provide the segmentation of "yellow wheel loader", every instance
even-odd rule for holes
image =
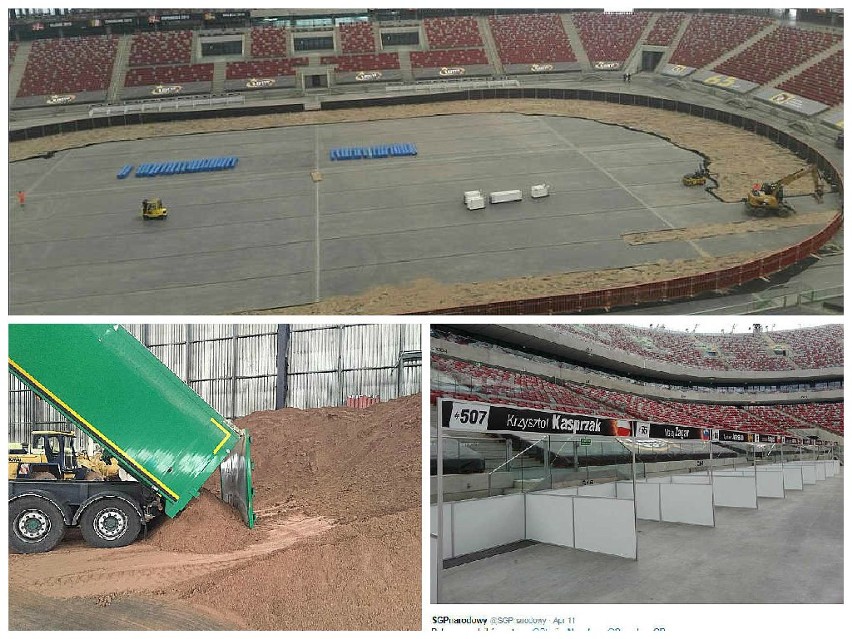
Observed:
[[[9,443],[9,479],[102,480],[106,478],[118,478],[118,465],[113,461],[108,464],[98,456],[90,457],[84,453],[77,454],[74,435],[71,431],[45,430],[33,432],[30,447],[18,442]]]

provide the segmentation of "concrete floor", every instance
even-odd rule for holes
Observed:
[[[424,276],[450,283],[626,266],[661,259],[675,259],[788,246],[818,230],[812,226],[687,242],[679,241],[631,247],[620,238],[623,233],[744,220],[742,204],[721,204],[701,189],[681,187],[680,176],[697,168],[699,157],[654,136],[581,119],[513,114],[473,114],[372,122],[191,135],[95,145],[10,164],[10,189],[28,191],[27,209],[10,208],[10,313],[20,314],[218,314],[303,304],[336,295],[360,293],[373,286],[402,284]],[[235,171],[119,181],[114,176],[122,164],[199,158],[213,155],[238,155],[240,163]],[[461,203],[463,190],[525,189],[541,181],[553,185],[553,197],[487,207],[484,211],[468,212]],[[415,158],[330,162],[327,153],[331,147],[375,144],[384,142],[414,142],[420,154]],[[143,222],[137,210],[144,197],[162,197],[170,212],[168,221]],[[829,196],[823,206],[803,198],[795,204],[803,212],[838,206]],[[323,180],[312,183],[310,171],[320,169]]]
[[[789,492],[784,500],[761,498],[757,510],[716,507],[716,528],[645,521],[638,521],[639,561],[542,544],[443,570],[442,603],[843,603],[843,474],[800,490]]]

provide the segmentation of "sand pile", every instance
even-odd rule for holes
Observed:
[[[236,421],[237,426],[247,429],[252,437],[252,450],[255,467],[253,478],[255,489],[255,510],[261,513],[294,508],[310,516],[323,516],[345,521],[377,516],[411,508],[420,505],[420,452],[421,414],[420,395],[415,395],[363,408],[287,409],[255,413]]]
[[[198,553],[217,553],[244,548],[260,539],[262,535],[259,530],[249,530],[236,510],[218,498],[218,488],[214,493],[204,487],[198,496],[174,519],[162,518],[152,527],[143,543],[168,551]]]

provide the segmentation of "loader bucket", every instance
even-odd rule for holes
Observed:
[[[253,509],[253,495],[252,476],[253,464],[250,451],[251,439],[248,431],[244,431],[242,436],[232,450],[230,454],[220,465],[220,475],[221,499],[238,510],[246,525],[250,528],[254,528],[255,516]]]

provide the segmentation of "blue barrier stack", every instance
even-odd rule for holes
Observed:
[[[330,160],[335,161],[358,159],[370,159],[407,156],[417,156],[417,150],[415,145],[411,143],[402,143],[398,144],[392,144],[378,145],[370,147],[340,147],[332,148],[329,153]]]
[[[235,168],[239,159],[235,156],[224,156],[222,157],[214,157],[192,160],[141,164],[136,170],[135,177],[153,177],[165,175],[171,175],[226,170]],[[117,175],[118,179],[123,179],[132,171],[133,165],[125,165]]]
[[[133,164],[125,164],[119,171],[116,175],[117,179],[125,179],[129,174],[133,170],[134,166]]]

